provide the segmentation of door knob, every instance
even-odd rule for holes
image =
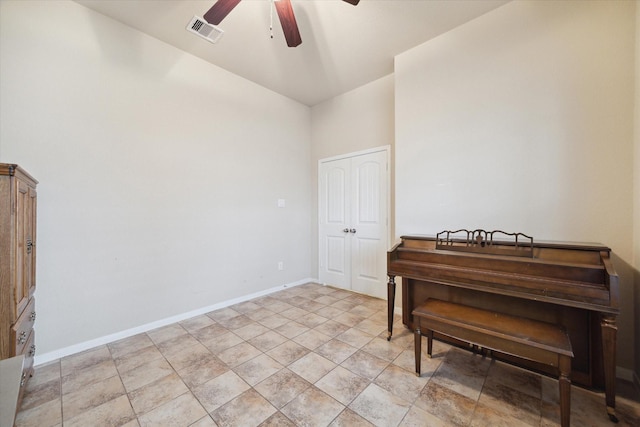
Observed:
[[[350,230],[347,228],[346,228],[342,230],[344,233],[348,233]]]
[[[356,229],[351,228],[350,230],[349,228],[349,232],[351,233],[355,233],[354,234],[356,233]]]

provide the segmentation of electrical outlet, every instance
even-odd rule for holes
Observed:
[[[279,261],[278,264],[278,270],[282,271],[283,269],[284,271],[284,263],[281,261]]]

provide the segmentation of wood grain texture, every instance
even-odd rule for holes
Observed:
[[[274,2],[281,24],[288,47],[295,47],[301,44],[302,42],[301,36],[299,31],[294,13],[290,0],[279,0]]]
[[[240,0],[218,0],[204,15],[203,17],[209,24],[216,25],[220,24],[223,19],[237,6]]]

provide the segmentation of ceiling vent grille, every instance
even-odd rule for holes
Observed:
[[[218,27],[214,25],[210,24],[205,20],[197,16],[194,16],[185,29],[203,38],[212,43],[216,43],[220,38],[223,35],[224,31]]]

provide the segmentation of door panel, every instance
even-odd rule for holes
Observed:
[[[327,251],[326,255],[327,263],[327,270],[339,274],[345,274],[346,243],[345,238],[341,236],[339,237],[327,236]]]
[[[379,244],[377,239],[368,239],[358,238],[355,240],[357,245],[356,252],[359,256],[354,261],[358,268],[354,272],[356,280],[361,279],[377,280],[379,276],[379,261],[378,246]]]
[[[326,220],[328,224],[345,224],[347,220],[346,198],[345,194],[348,176],[348,172],[342,164],[331,165],[327,171],[327,197],[326,195],[327,205]]]

